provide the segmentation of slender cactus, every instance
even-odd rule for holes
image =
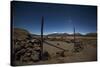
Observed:
[[[75,48],[75,43],[76,39],[75,34],[75,26],[72,28],[74,28],[73,32],[74,30],[74,36],[73,34],[74,38],[74,46]]]
[[[74,41],[74,51],[77,52],[77,48],[75,47],[77,47],[76,42],[76,37],[75,32],[76,34],[75,27],[73,24],[73,35],[74,39],[73,37]]]
[[[40,44],[41,50],[41,54],[40,58],[42,59],[43,51],[43,33],[44,21],[44,17],[42,15],[41,24],[41,46]]]

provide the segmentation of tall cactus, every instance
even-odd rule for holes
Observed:
[[[41,50],[41,54],[40,58],[42,59],[43,51],[43,34],[44,22],[44,17],[42,15],[41,24],[41,45],[40,46]]]

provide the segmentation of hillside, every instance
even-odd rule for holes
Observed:
[[[13,31],[13,36],[14,34],[13,39],[23,39],[28,38],[30,34],[27,30],[19,28],[14,28]]]

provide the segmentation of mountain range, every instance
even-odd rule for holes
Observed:
[[[33,36],[40,36],[40,35],[28,33],[30,32],[26,31],[28,30],[17,28],[12,29],[14,30],[14,37],[16,38],[22,38],[20,39],[28,37],[28,35]],[[50,33],[52,34],[43,35],[46,36],[55,36],[53,37],[58,36],[64,36],[62,37],[69,36],[73,36],[74,34],[64,33]],[[75,36],[97,36],[97,33],[88,33],[84,35],[80,33],[76,33],[75,32]],[[20,36],[21,37],[19,37],[19,36]]]

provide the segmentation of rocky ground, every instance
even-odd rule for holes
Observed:
[[[25,43],[23,42],[19,44],[23,46],[19,46],[18,48],[18,44],[16,48],[16,54],[15,52],[16,56],[15,63],[17,65],[22,65],[35,64],[33,65],[40,64],[50,64],[59,63],[63,63],[78,62],[92,61],[96,61],[97,59],[97,48],[94,46],[97,44],[86,44],[84,45],[84,49],[78,52],[73,52],[73,43],[69,43],[57,41],[52,42],[54,41],[46,41],[52,44],[61,48],[65,49],[67,51],[64,51],[64,56],[63,56],[59,53],[64,50],[62,50],[60,49],[52,46],[45,43],[43,44],[44,46],[43,45],[44,51],[44,59],[42,60],[40,60],[39,55],[39,49],[40,51],[39,45],[36,44],[32,45],[32,43]],[[23,45],[21,44],[24,43]],[[17,49],[20,48],[19,50]],[[59,46],[58,44],[59,42]]]

